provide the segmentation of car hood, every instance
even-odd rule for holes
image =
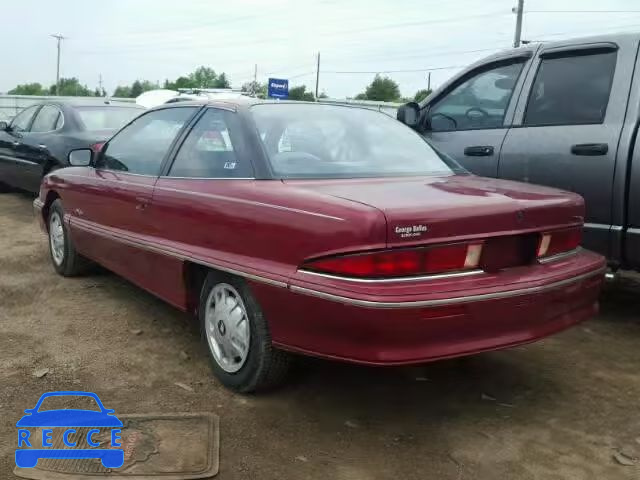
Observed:
[[[17,422],[16,426],[21,427],[37,427],[41,426],[52,427],[120,427],[124,424],[115,416],[96,411],[69,409],[63,409],[61,410],[51,410],[25,415]]]
[[[509,181],[485,178],[471,175],[453,175],[434,177],[391,178],[333,180],[288,180],[284,182],[296,188],[302,188],[368,205],[383,212],[387,221],[387,242],[392,245],[415,241],[467,238],[475,236],[500,235],[580,224],[584,218],[584,203],[580,195],[551,188]]]

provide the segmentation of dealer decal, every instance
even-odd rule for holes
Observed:
[[[424,233],[428,231],[427,225],[421,224],[416,225],[402,226],[395,226],[395,233],[402,238],[420,237]]]

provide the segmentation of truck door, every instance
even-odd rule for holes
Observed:
[[[494,59],[472,68],[455,80],[439,94],[428,102],[425,118],[425,128],[423,134],[434,146],[451,156],[473,173],[484,176],[496,177],[498,173],[498,161],[500,150],[511,120],[522,81],[522,72],[533,54],[529,50],[502,58]]]
[[[625,241],[621,241],[621,245],[624,245],[624,250],[622,254],[622,266],[629,269],[640,270],[640,137],[636,136],[629,178],[627,183],[628,187],[627,200],[627,224],[622,232]]]
[[[613,186],[618,143],[624,122],[637,46],[637,42],[633,40],[635,46],[610,42],[600,43],[555,45],[541,48],[526,81],[516,109],[513,125],[506,136],[500,156],[498,177],[551,186],[579,193],[585,198],[587,211],[583,245],[610,257],[611,253],[610,229],[616,228],[612,221]]]

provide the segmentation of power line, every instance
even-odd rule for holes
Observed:
[[[365,71],[337,71],[323,70],[322,73],[335,74],[380,74],[403,73],[409,73],[426,72],[462,68],[463,68],[469,65],[449,65],[451,66],[433,67],[428,67],[417,69],[395,70],[387,70]]]
[[[313,71],[307,72],[291,76],[288,76],[288,79],[293,79],[311,75],[313,75],[317,72],[315,70]],[[324,71],[323,73],[325,73]]]
[[[586,35],[591,32],[584,32],[580,31],[568,32],[564,32],[542,33],[539,37],[527,38],[528,42],[537,41],[542,41],[548,37],[565,36]],[[599,30],[618,30],[626,28],[636,28],[640,27],[640,24],[628,24],[624,25],[617,25],[605,27]],[[593,33],[593,35],[598,35],[599,33]]]
[[[525,13],[640,13],[640,10],[526,10]]]
[[[400,22],[383,25],[378,25],[360,28],[329,32],[323,34],[327,36],[338,36],[345,35],[349,36],[355,34],[383,30],[411,27],[416,27],[444,23],[457,23],[475,19],[492,18],[499,16],[510,15],[509,13],[499,12],[433,20],[421,21]],[[163,51],[177,49],[181,50],[185,48],[201,46],[210,46],[211,42],[209,41],[200,44],[179,42],[167,40],[164,42],[154,41],[147,43],[142,43],[135,45],[129,45],[125,48],[115,49],[108,47],[104,50],[75,51],[79,54],[120,54],[124,52],[143,52],[151,50],[159,50],[161,47]],[[244,42],[232,41],[226,43],[216,43],[216,48],[254,45],[257,40],[251,40]],[[269,43],[288,42],[288,38],[271,38],[258,41],[262,44]]]

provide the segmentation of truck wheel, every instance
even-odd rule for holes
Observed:
[[[61,201],[58,199],[51,204],[49,211],[48,225],[49,247],[51,259],[55,270],[59,274],[63,276],[76,276],[86,271],[90,263],[87,259],[79,254],[74,247],[73,241],[64,222],[64,212]]]
[[[233,276],[211,271],[207,276],[201,290],[198,313],[203,339],[207,346],[213,372],[223,385],[235,391],[245,393],[272,388],[280,384],[285,380],[292,361],[289,354],[273,347],[268,325],[256,300],[251,293],[244,280]]]

